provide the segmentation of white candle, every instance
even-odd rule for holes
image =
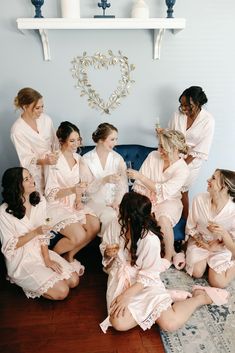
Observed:
[[[62,17],[65,18],[80,18],[80,0],[61,0],[61,9]]]

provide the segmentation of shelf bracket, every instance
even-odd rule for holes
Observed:
[[[160,59],[160,52],[162,39],[165,32],[165,29],[154,29],[154,59]]]
[[[39,29],[39,34],[41,38],[42,48],[43,46],[44,60],[46,61],[50,61],[51,59],[51,57],[49,43],[47,30],[43,29]]]

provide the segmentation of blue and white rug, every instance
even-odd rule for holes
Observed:
[[[173,333],[161,331],[161,337],[164,345],[165,353],[235,353],[235,279],[227,289],[230,293],[229,303],[225,306],[208,305],[202,307],[196,311],[182,329],[180,329]],[[168,289],[180,289],[190,291],[193,285],[197,284],[204,285],[209,285],[205,279],[193,279],[183,271],[178,271],[172,268],[171,268],[161,275],[163,282]]]

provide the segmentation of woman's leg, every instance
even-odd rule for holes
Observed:
[[[70,289],[71,288],[76,288],[74,287],[78,286],[80,279],[79,275],[75,272],[73,272],[70,278],[66,280],[66,282]]]
[[[51,300],[62,300],[66,298],[68,296],[69,292],[69,287],[65,280],[61,280],[61,281],[56,282],[52,288],[49,288],[47,292],[42,295],[44,297]]]
[[[64,257],[65,257],[68,262],[72,262],[73,261],[76,254],[78,252],[93,240],[97,234],[100,228],[100,225],[99,220],[96,216],[86,215],[86,224],[82,226],[84,233],[83,238],[79,237],[79,239],[78,246],[75,247],[71,250],[66,253]]]
[[[126,331],[137,326],[137,324],[129,310],[126,308],[124,316],[120,315],[119,317],[112,315],[114,316],[110,316],[110,321],[112,325],[116,330],[121,331]]]
[[[161,316],[155,321],[162,329],[167,331],[172,332],[178,329],[184,325],[194,312],[198,308],[203,305],[209,304],[213,303],[211,299],[204,290],[196,289],[193,293],[192,299],[191,297],[183,301],[176,302],[169,308],[161,313]]]
[[[53,251],[54,251],[61,255],[62,254],[67,253],[76,248],[78,252],[84,245],[83,244],[87,245],[86,244],[86,236],[87,238],[86,232],[81,224],[77,222],[78,223],[73,223],[67,226],[59,232],[65,237],[61,239],[60,239],[53,249]]]
[[[170,221],[168,217],[162,216],[160,216],[158,220],[158,224],[161,228],[161,230],[163,234],[163,239],[165,247],[165,254],[164,258],[171,262],[172,258],[176,253],[174,247],[174,235],[172,226]]]
[[[207,267],[207,260],[204,260],[200,261],[198,263],[194,264],[193,269],[192,277],[193,276],[195,278],[201,278],[205,272]]]
[[[235,277],[235,263],[233,266],[229,268],[225,271],[221,273],[217,273],[211,268],[209,268],[208,275],[208,280],[211,286],[220,288],[224,288],[228,286],[228,285]]]
[[[181,200],[183,205],[182,216],[185,220],[187,220],[189,211],[189,200],[188,191],[182,193],[182,198]]]
[[[84,227],[86,231],[88,240],[90,241],[94,239],[99,232],[100,230],[100,223],[99,218],[88,214],[86,216],[86,225],[85,223]]]

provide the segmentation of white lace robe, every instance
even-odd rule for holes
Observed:
[[[234,261],[232,261],[232,253],[223,245],[216,251],[209,251],[199,247],[194,243],[193,237],[199,234],[202,236],[205,242],[213,240],[214,238],[213,234],[207,229],[208,222],[212,222],[217,223],[227,230],[235,242],[235,203],[230,199],[221,211],[215,217],[213,214],[211,208],[211,199],[209,193],[203,193],[198,195],[194,198],[187,222],[186,227],[186,235],[189,239],[186,255],[186,269],[189,274],[192,275],[195,264],[203,260],[207,260],[208,266],[218,273],[225,271],[229,268],[234,265]]]
[[[44,224],[47,217],[50,215],[47,208],[46,200],[42,197],[40,202],[37,206],[32,206],[31,213],[29,219],[26,215],[21,220],[6,212],[6,204],[0,205],[0,238],[2,246],[1,250],[5,257],[8,276],[8,279],[22,288],[27,296],[32,298],[39,297],[55,284],[58,281],[69,278],[74,270],[70,264],[55,252],[49,250],[50,258],[60,264],[63,270],[62,274],[58,274],[51,269],[46,267],[41,252],[41,244],[43,243],[47,244],[48,242],[49,235],[42,235],[37,236],[19,248],[16,247],[19,237]]]
[[[135,181],[133,188],[136,191],[149,197],[152,202],[152,208],[157,220],[158,220],[160,216],[165,216],[170,219],[172,226],[175,226],[178,222],[181,216],[182,211],[181,192],[183,186],[189,174],[189,168],[183,159],[179,159],[171,165],[163,172],[164,162],[159,152],[157,151],[152,151],[148,156],[143,163],[140,169],[140,173],[147,177],[155,183],[156,183],[156,188],[155,192],[152,192],[148,189],[139,181]]]
[[[187,191],[195,181],[197,177],[202,164],[203,160],[207,160],[211,145],[214,133],[214,119],[211,114],[202,108],[192,125],[188,130],[187,127],[187,118],[184,114],[180,113],[175,113],[174,117],[169,123],[169,128],[177,130],[182,132],[186,138],[186,142],[190,149],[188,154],[196,158],[189,164],[190,174],[184,186],[183,191]]]
[[[55,198],[58,191],[61,189],[73,187],[80,182],[81,174],[80,175],[81,166],[82,164],[85,169],[86,167],[82,161],[82,157],[75,153],[73,155],[74,159],[76,162],[71,169],[62,153],[60,153],[56,166],[48,166],[47,179],[45,191],[46,198],[50,204],[50,211],[53,219],[55,220],[63,218],[63,215],[67,215],[68,218],[64,221],[63,227],[71,223],[79,222],[85,225],[86,221],[86,214],[96,215],[91,209],[85,206],[80,210],[75,209],[75,204],[76,194],[71,194],[61,198]],[[57,228],[57,232],[61,228],[62,224],[58,223]]]
[[[104,168],[102,166],[98,155],[95,148],[84,155],[83,158],[88,168],[86,173],[83,177],[88,181],[89,185],[88,191],[90,199],[88,203],[88,206],[95,211],[95,212],[100,219],[102,225],[100,235],[102,235],[106,227],[112,219],[116,217],[116,211],[110,206],[114,203],[119,204],[123,196],[128,190],[127,180],[126,173],[126,166],[124,161],[121,155],[114,151],[110,151],[107,158],[106,164]],[[117,173],[121,174],[120,182],[118,184],[108,183],[104,184],[102,179],[106,176]]]
[[[160,254],[160,242],[158,237],[150,231],[143,239],[139,239],[137,246],[137,258],[135,266],[131,266],[130,261],[130,252],[124,247],[125,241],[120,235],[120,226],[117,220],[113,220],[104,233],[100,247],[101,252],[103,256],[103,264],[106,269],[112,258],[107,259],[104,255],[107,245],[119,244],[119,250],[117,256],[108,270],[108,280],[106,297],[107,301],[107,307],[108,315],[110,312],[110,305],[112,301],[129,287],[137,282],[143,283],[143,289],[133,296],[128,306],[128,308],[134,319],[143,330],[149,329],[160,316],[162,312],[171,306],[172,300],[160,278],[161,259]],[[100,325],[104,333],[111,324],[108,316]]]
[[[37,160],[45,157],[46,154],[52,151],[53,146],[57,146],[58,142],[56,137],[51,118],[47,114],[42,114],[36,121],[37,125],[38,133],[31,128],[21,117],[21,116],[16,120],[11,129],[11,139],[15,147],[21,166],[29,170],[35,180],[37,190],[41,193],[45,192],[44,191],[45,183],[44,168],[41,166],[36,164]]]

